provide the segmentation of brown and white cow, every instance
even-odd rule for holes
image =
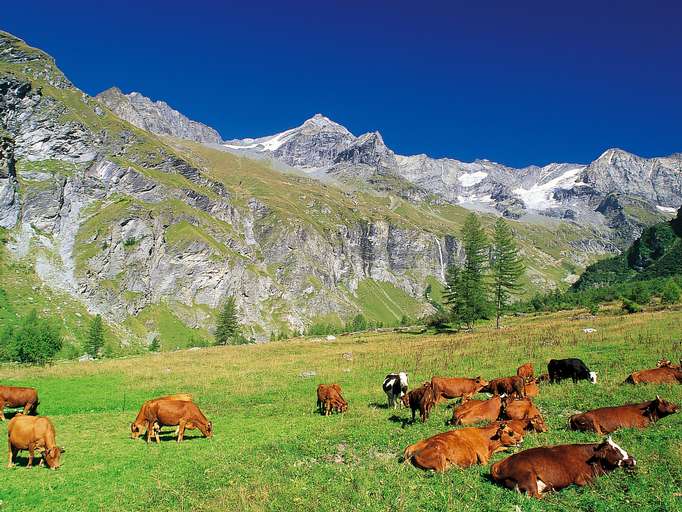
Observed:
[[[509,377],[497,378],[489,381],[487,386],[483,388],[483,391],[489,392],[495,395],[506,395],[510,397],[517,397],[519,398],[525,396],[524,387],[524,379],[518,376],[513,376]]]
[[[56,445],[56,436],[54,426],[48,418],[43,416],[28,416],[18,413],[8,424],[9,467],[14,466],[14,459],[19,451],[27,449],[29,455],[27,467],[32,467],[34,456],[36,450],[40,452],[42,456],[39,466],[43,466],[43,460],[49,468],[54,469],[59,468],[61,454],[65,450]]]
[[[513,430],[505,424],[490,426],[476,428],[472,427],[441,433],[407,447],[403,452],[405,462],[410,461],[418,468],[443,472],[453,466],[465,468],[475,464],[486,464],[493,454],[506,449],[506,447],[519,445],[523,440],[523,436]]]
[[[458,406],[453,409],[453,416],[450,422],[453,425],[469,425],[484,421],[490,422],[498,419],[502,411],[503,403],[503,399],[499,396],[495,396],[487,400],[465,400]]]
[[[135,419],[131,424],[131,438],[136,439],[142,434],[142,430],[147,427],[146,414],[146,409],[152,402],[167,400],[175,400],[191,402],[193,397],[187,393],[179,393],[177,394],[173,394],[152,399],[145,402],[140,409]],[[177,429],[175,434],[177,435]]]
[[[213,434],[213,429],[212,424],[205,416],[196,404],[188,401],[174,400],[161,400],[150,403],[145,409],[145,419],[147,423],[147,432],[146,439],[148,443],[153,433],[157,443],[160,443],[158,434],[162,426],[178,426],[177,443],[181,442],[184,438],[184,433],[186,429],[199,429],[205,438],[211,438]]]
[[[524,382],[529,382],[533,378],[534,374],[534,366],[530,363],[526,363],[517,368],[517,376],[518,376],[524,379]]]
[[[682,383],[682,369],[675,367],[664,366],[656,368],[637,371],[632,373],[624,382],[628,384],[635,384],[652,383],[657,384],[678,383]]]
[[[320,413],[326,416],[330,415],[334,411],[342,413],[347,411],[348,407],[347,401],[342,397],[340,385],[335,383],[330,385],[320,384],[317,389],[317,406]]]
[[[0,421],[5,421],[4,410],[5,407],[16,408],[23,407],[23,415],[36,414],[39,403],[38,394],[36,388],[26,387],[0,386]]]
[[[542,418],[541,412],[533,403],[529,398],[523,398],[525,399],[508,400],[505,405],[504,414],[505,418],[510,419],[524,419],[538,417]]]
[[[600,408],[571,416],[569,420],[570,428],[574,430],[587,431],[593,431],[600,435],[610,433],[622,428],[646,428],[660,419],[679,411],[679,407],[656,396],[655,400],[634,404],[626,404],[621,406]]]
[[[462,397],[470,397],[483,389],[489,383],[480,377],[472,378],[442,377],[433,376],[431,380],[431,384],[433,388],[434,398],[437,403],[444,399],[452,399]]]
[[[426,381],[421,386],[411,391],[401,397],[403,405],[410,408],[412,413],[412,420],[414,423],[416,412],[419,409],[421,422],[423,423],[427,420],[431,410],[436,403],[434,390],[431,382]]]
[[[538,498],[542,498],[542,493],[551,490],[559,490],[574,484],[580,486],[587,485],[596,477],[607,473],[619,467],[633,467],[637,461],[609,438],[601,443],[560,445],[556,446],[532,448],[522,451],[492,465],[491,476],[498,483],[506,487]]]

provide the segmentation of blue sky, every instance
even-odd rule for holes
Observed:
[[[424,1],[262,2],[174,1],[60,2],[32,1],[30,10],[17,1],[2,6],[0,27],[51,53],[67,76],[90,95],[114,85],[164,101],[192,118],[217,128],[225,139],[270,134],[287,129],[320,112],[348,127],[354,134],[378,130],[392,149],[401,154],[423,153],[469,160],[485,158],[516,166],[562,161],[588,162],[609,147],[619,147],[647,157],[682,151],[682,2],[436,2]]]

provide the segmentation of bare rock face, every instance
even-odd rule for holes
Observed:
[[[167,135],[183,139],[209,143],[220,143],[222,139],[217,131],[201,123],[191,120],[162,101],[153,101],[137,92],[125,94],[115,86],[102,92],[95,97],[119,117],[142,129],[161,135]]]
[[[14,143],[10,136],[0,131],[0,227],[9,228],[13,227],[17,223],[20,208],[19,201],[18,186],[15,167],[14,156]]]

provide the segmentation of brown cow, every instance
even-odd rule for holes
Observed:
[[[472,427],[449,431],[434,436],[407,447],[404,451],[404,462],[410,461],[418,468],[442,472],[454,465],[461,467],[468,467],[477,463],[486,464],[493,454],[504,450],[509,446],[515,446],[523,442],[523,436],[513,430],[506,424],[476,428]]]
[[[539,387],[535,380],[533,379],[532,379],[524,385],[524,393],[526,397],[531,398],[535,397],[539,395]]]
[[[525,363],[517,369],[517,376],[518,376],[524,379],[524,382],[529,382],[533,378],[534,374],[534,366],[530,363]]]
[[[333,411],[340,412],[345,412],[349,406],[341,394],[341,387],[337,384],[326,385],[324,384],[320,384],[317,389],[317,406],[320,413],[326,416],[330,415]]]
[[[542,418],[540,410],[534,405],[530,399],[527,398],[523,399],[511,400],[507,401],[504,412],[505,419],[524,419],[538,417]]]
[[[0,421],[5,421],[4,410],[5,407],[15,408],[19,407],[23,407],[23,415],[36,414],[39,401],[36,388],[24,387],[0,386]]]
[[[538,498],[542,498],[542,493],[548,490],[559,490],[574,484],[580,486],[588,485],[595,477],[621,467],[633,467],[637,462],[609,438],[601,443],[560,445],[551,447],[539,447],[522,451],[492,465],[491,476],[498,483],[506,487]]]
[[[178,426],[177,443],[181,442],[184,438],[184,430],[198,428],[206,438],[210,438],[213,434],[212,424],[204,415],[197,405],[192,402],[177,400],[161,400],[150,403],[145,409],[145,419],[147,423],[147,432],[146,439],[148,443],[152,433],[159,444],[159,438],[158,434],[162,426]]]
[[[491,393],[494,395],[500,395],[504,394],[511,397],[524,397],[524,379],[518,376],[513,376],[511,377],[504,377],[490,380],[487,386],[483,390]]]
[[[401,397],[403,405],[410,408],[412,412],[412,420],[414,423],[416,411],[419,410],[420,414],[420,418],[423,424],[427,420],[431,410],[436,402],[434,395],[434,390],[431,382],[426,381],[421,386],[411,391]]]
[[[633,372],[625,381],[625,383],[630,384],[653,383],[657,384],[676,383],[682,383],[682,372],[679,368],[664,366],[657,368],[644,370]]]
[[[147,425],[145,413],[145,408],[150,404],[157,401],[168,400],[175,400],[191,402],[193,397],[187,393],[180,393],[156,398],[147,401],[143,404],[134,421],[131,425],[131,438],[136,439],[141,435],[142,431]]]
[[[479,376],[473,379],[469,378],[461,378],[439,377],[434,376],[431,380],[431,384],[434,392],[434,399],[436,403],[440,402],[442,398],[448,399],[452,399],[460,397],[469,397],[480,391],[489,383]]]
[[[47,417],[41,416],[26,416],[18,413],[8,424],[9,468],[14,465],[14,459],[19,451],[27,449],[29,455],[27,467],[32,467],[35,449],[41,452],[42,457],[39,465],[42,466],[44,461],[50,469],[57,469],[60,465],[60,457],[64,450],[56,445],[55,430],[53,425]]]
[[[656,396],[655,400],[634,404],[628,404],[620,406],[595,409],[584,413],[571,416],[569,420],[570,428],[574,430],[587,431],[593,431],[600,435],[612,432],[620,428],[646,428],[660,419],[679,411],[679,407]]]
[[[502,397],[496,396],[487,400],[464,400],[461,405],[453,409],[453,416],[450,422],[453,425],[469,425],[483,421],[496,421],[502,412]]]
[[[505,423],[514,431],[522,435],[531,432],[543,433],[548,431],[548,430],[541,416],[537,416],[532,418],[512,420],[506,420],[493,422],[489,425],[502,425],[500,424]]]

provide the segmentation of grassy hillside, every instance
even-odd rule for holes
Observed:
[[[408,424],[408,412],[387,410],[380,382],[388,371],[407,369],[413,386],[435,374],[494,377],[512,374],[518,364],[531,360],[540,371],[550,357],[578,356],[599,373],[599,385],[569,383],[543,386],[537,401],[549,425],[549,433],[526,436],[524,447],[570,442],[592,442],[598,437],[566,430],[567,417],[575,411],[661,396],[682,403],[682,386],[624,386],[620,384],[632,370],[652,366],[660,356],[676,360],[682,356],[682,312],[679,308],[625,316],[610,312],[592,320],[577,312],[519,318],[502,331],[484,329],[472,334],[421,336],[406,334],[357,335],[328,342],[317,339],[277,342],[261,346],[213,348],[83,364],[65,363],[42,369],[0,366],[0,383],[33,385],[40,390],[41,412],[53,418],[59,443],[67,448],[60,470],[0,468],[2,510],[324,510],[405,510],[644,511],[679,510],[682,481],[682,414],[667,418],[645,431],[623,430],[613,438],[638,459],[637,469],[631,475],[618,471],[582,489],[572,488],[536,501],[497,486],[488,480],[489,466],[431,475],[398,461],[404,446],[444,430],[451,411],[441,404],[426,424]],[[167,439],[158,447],[129,439],[129,424],[144,399],[176,391],[190,391],[214,425],[215,436],[211,441],[196,436],[179,445]],[[323,418],[314,412],[315,388],[319,382],[340,382],[351,407],[347,414]],[[304,371],[316,371],[314,378],[301,378]],[[597,333],[584,334],[584,327],[597,328]],[[7,426],[0,425],[0,437]]]

